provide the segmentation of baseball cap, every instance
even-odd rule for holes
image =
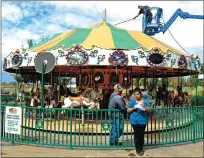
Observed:
[[[121,85],[120,84],[116,84],[114,87],[114,90],[118,91],[122,91],[123,89]]]

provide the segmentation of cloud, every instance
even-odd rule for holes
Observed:
[[[94,22],[93,21],[91,18],[86,18],[86,17],[82,15],[82,16],[71,13],[67,13],[66,15],[65,13],[65,17],[63,22],[68,26],[79,27],[79,28],[86,27],[90,24]]]
[[[196,2],[188,1],[184,2],[176,1],[141,1],[124,1],[126,2],[120,1],[117,2],[115,1],[98,2],[94,1],[84,1],[80,2],[74,1],[66,2],[44,2],[45,4],[49,4],[56,5],[57,10],[74,9],[81,13],[77,16],[82,18],[74,18],[73,22],[73,14],[66,16],[66,20],[67,18],[69,24],[72,20],[74,25],[82,26],[81,22],[85,20],[85,24],[91,22],[83,16],[89,14],[97,16],[99,12],[103,12],[106,7],[107,13],[107,19],[114,24],[131,18],[135,16],[138,11],[137,7],[140,3],[140,5],[144,5],[155,6],[163,8],[164,18],[166,22],[174,13],[176,9],[181,8],[184,12],[188,12],[194,14],[203,15],[203,2],[195,1]],[[203,46],[203,20],[189,19],[184,20],[179,17],[174,22],[169,29],[178,42],[184,47],[195,46]],[[138,19],[119,25],[120,27],[131,30],[142,30],[142,17],[139,17]],[[175,41],[168,31],[164,34],[161,33],[155,36],[159,39],[177,48],[177,49],[181,49]],[[100,18],[102,19],[102,14]]]
[[[24,2],[20,1],[11,3],[4,1],[2,7],[2,39],[4,44],[3,47],[3,55],[8,55],[11,49],[16,49],[26,42],[30,37],[38,42],[41,38],[49,36],[53,34],[65,31],[74,27],[86,27],[102,20],[104,15],[103,12],[105,8],[107,11],[107,21],[113,24],[127,20],[134,17],[138,12],[137,5],[144,5],[155,6],[163,8],[164,21],[167,21],[173,14],[177,8],[181,8],[184,11],[193,14],[203,15],[203,1],[188,1],[184,2],[176,1],[68,1],[70,2],[62,1],[34,1]],[[189,19],[184,20],[178,17],[175,22],[171,25],[170,30],[173,35],[180,45],[181,45],[191,53],[196,49],[189,49],[192,48],[198,48],[203,47],[203,20]],[[130,30],[142,30],[142,15],[139,18],[117,26]],[[167,30],[166,34],[158,33],[155,37],[164,42],[178,49],[181,49],[172,37]]]
[[[179,17],[178,17],[169,29],[173,35],[180,44],[184,47],[189,47],[202,46],[203,44],[203,20],[189,19],[184,20]],[[145,1],[140,4],[148,4],[154,6],[156,5],[154,4],[159,4],[156,6],[163,8],[163,16],[165,21],[167,22],[177,9],[180,8],[185,12],[190,12],[188,13],[194,14],[203,15],[203,2],[191,2],[189,5],[187,2],[179,3],[179,1],[174,1],[170,2],[168,1],[162,2],[158,2],[158,3],[154,1],[152,2],[148,2],[148,3]],[[120,25],[118,26],[133,30],[142,30],[142,18],[141,16],[137,19]],[[171,36],[167,30],[165,34],[160,33],[155,36],[155,37],[169,44],[179,49],[181,49]]]
[[[20,48],[22,44],[22,42],[17,40],[18,39],[5,39],[3,40],[5,44],[3,45],[2,46],[2,58],[7,57],[5,56],[9,55],[10,52]]]
[[[23,17],[23,15],[19,7],[18,7],[14,5],[4,5],[2,8],[2,18],[13,23],[18,23]]]
[[[16,29],[16,28],[11,31],[8,31],[14,36],[7,35],[2,37],[2,43],[5,45],[2,45],[2,56],[5,57],[12,51],[16,51],[14,50],[21,48],[22,45],[27,46],[27,40],[31,38],[35,40],[36,41],[40,39],[41,37],[41,36],[32,32],[28,30]]]
[[[60,25],[56,25],[52,24],[50,25],[48,25],[47,28],[48,31],[56,32],[60,32],[61,31],[61,27],[58,26]]]

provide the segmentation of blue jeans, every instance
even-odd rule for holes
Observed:
[[[110,144],[113,144],[118,143],[120,137],[123,133],[124,127],[124,119],[111,119],[110,122],[111,127],[110,130]]]

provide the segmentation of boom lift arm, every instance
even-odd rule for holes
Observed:
[[[144,33],[150,36],[154,36],[156,34],[161,32],[165,33],[168,29],[174,22],[178,16],[179,16],[184,19],[190,18],[193,19],[204,19],[204,16],[202,15],[192,15],[186,12],[183,12],[180,8],[176,10],[176,11],[167,22],[166,24],[161,24],[161,22],[160,22],[163,15],[163,9],[158,7],[151,7],[150,10],[156,10],[156,13],[151,23],[147,23],[147,15],[144,14],[143,18],[143,22],[142,29]]]
[[[176,19],[178,16],[179,16],[184,19],[190,18],[193,19],[204,19],[204,16],[200,15],[192,15],[186,12],[183,12],[180,8],[176,10],[176,11],[172,16],[167,22],[164,26],[159,29],[159,32],[161,32],[165,33],[168,29],[173,23]]]

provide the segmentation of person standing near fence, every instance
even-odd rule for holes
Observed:
[[[111,95],[109,101],[109,109],[111,110],[116,109],[120,110],[119,112],[115,111],[111,111],[109,112],[110,122],[111,127],[110,130],[110,145],[121,145],[121,143],[119,143],[119,139],[123,132],[124,128],[124,114],[126,110],[126,105],[124,100],[122,96],[121,96],[123,88],[122,87],[120,84],[116,84],[114,87],[114,91]]]
[[[139,156],[143,156],[144,152],[143,148],[144,144],[144,134],[146,126],[147,122],[148,124],[148,119],[147,112],[150,112],[151,110],[149,101],[147,99],[143,99],[141,90],[139,88],[134,91],[135,99],[130,100],[128,104],[128,107],[127,112],[130,113],[130,122],[132,126],[134,133],[134,140],[136,151],[136,152]]]

